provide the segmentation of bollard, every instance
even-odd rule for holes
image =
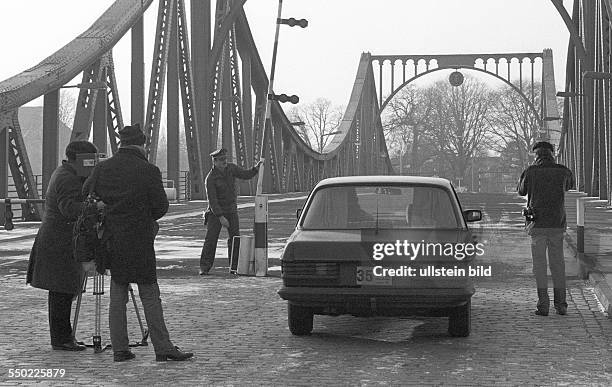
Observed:
[[[45,203],[45,199],[33,199],[9,198],[4,199],[0,199],[0,203],[5,202],[4,221],[4,226],[5,230],[9,231],[14,229],[13,217],[14,215],[11,208],[11,204],[39,203]]]
[[[14,225],[12,221],[13,217],[13,213],[12,211],[10,202],[7,202],[6,205],[4,215],[4,226],[5,230],[10,231],[14,229]]]
[[[253,236],[235,236],[234,238],[240,238],[240,247],[238,253],[236,268],[236,273],[239,275],[255,275],[254,260],[254,250],[253,252],[254,244],[254,240]]]
[[[577,250],[580,258],[582,259],[584,254],[584,215],[585,209],[584,200],[580,200],[583,198],[576,198],[577,222]]]
[[[267,195],[257,195],[255,198],[255,220],[254,224],[255,244],[255,276],[266,276],[267,274],[267,231],[268,209],[268,199]]]

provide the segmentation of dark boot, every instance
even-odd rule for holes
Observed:
[[[179,347],[174,346],[176,347],[171,351],[167,353],[163,354],[156,354],[156,361],[166,361],[170,360],[177,361],[183,361],[193,357],[193,353],[181,351]]]
[[[550,302],[547,288],[539,288],[537,289],[538,297],[537,309],[535,312],[536,315],[544,316],[548,316],[549,312],[549,306]]]
[[[558,315],[566,315],[567,313],[566,291],[566,289],[564,288],[554,288],[554,306]]]

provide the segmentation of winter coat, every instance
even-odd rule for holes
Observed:
[[[564,203],[564,192],[573,188],[574,184],[573,174],[568,168],[561,164],[557,164],[552,157],[540,157],[536,159],[535,163],[523,171],[519,180],[518,193],[523,196],[528,195],[528,206],[534,210],[535,214],[534,228],[551,228],[566,229],[566,215]]]
[[[81,290],[82,266],[74,259],[72,241],[72,232],[74,223],[80,212],[83,199],[81,192],[83,179],[77,176],[74,167],[64,160],[63,164],[54,171],[49,182],[45,200],[45,215],[36,237],[31,251],[26,282],[37,288],[69,294],[76,294]]]
[[[244,180],[253,178],[258,173],[258,169],[254,167],[250,169],[243,169],[232,163],[228,163],[224,171],[214,167],[210,170],[205,179],[205,185],[209,206],[208,211],[212,211],[217,217],[221,216],[225,214],[237,213],[237,199],[235,179],[236,177]]]
[[[105,204],[104,233],[103,240],[105,240],[108,251],[105,268],[110,269],[112,280],[119,283],[136,283],[147,284],[156,282],[156,261],[154,247],[154,240],[157,229],[156,220],[160,218],[167,212],[169,205],[163,186],[160,170],[154,165],[148,162],[146,158],[139,150],[131,148],[120,148],[114,156],[96,166],[97,172],[90,175],[83,188],[83,192],[88,192],[90,185],[94,183],[94,178],[97,174],[94,191]]]

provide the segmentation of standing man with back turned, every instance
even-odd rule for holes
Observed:
[[[211,153],[213,167],[206,176],[205,184],[208,202],[208,208],[205,213],[205,223],[208,227],[200,259],[200,275],[207,275],[214,262],[217,243],[222,226],[228,228],[228,261],[231,257],[233,236],[239,236],[239,221],[237,209],[237,196],[235,186],[235,177],[246,180],[252,178],[258,174],[259,167],[263,161],[258,161],[256,165],[247,171],[232,163],[227,163],[227,149],[221,148]]]
[[[154,246],[154,240],[158,229],[157,220],[167,213],[169,205],[163,186],[160,169],[147,161],[145,146],[146,137],[137,124],[120,129],[120,147],[115,155],[97,166],[84,186],[83,191],[87,192],[92,184],[96,193],[105,204],[104,232],[110,256],[103,269],[110,269],[111,275],[109,317],[109,325],[114,361],[118,362],[132,359],[136,356],[129,350],[129,344],[126,315],[129,283],[136,283],[138,288],[157,361],[175,360],[180,361],[193,357],[193,353],[182,351],[171,342],[164,320],[159,288],[156,275],[156,260]]]
[[[533,271],[536,279],[538,299],[536,315],[548,316],[550,302],[548,292],[547,265],[547,251],[548,253],[548,263],[552,276],[554,292],[554,304],[557,314],[562,315],[567,314],[565,269],[563,247],[564,234],[566,227],[566,216],[564,204],[564,192],[573,188],[574,184],[573,174],[566,166],[556,163],[553,156],[554,146],[548,142],[537,142],[532,149],[536,154],[535,163],[522,172],[519,182],[518,189],[519,196],[528,196],[527,206],[534,213],[534,224],[530,231],[533,266]]]

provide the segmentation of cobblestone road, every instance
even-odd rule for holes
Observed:
[[[447,318],[368,318],[315,316],[314,334],[306,337],[293,337],[287,328],[285,303],[275,294],[281,284],[279,277],[231,277],[218,268],[209,278],[192,275],[197,268],[187,267],[163,271],[159,280],[168,328],[176,345],[196,353],[192,361],[163,363],[155,362],[152,346],[134,348],[136,360],[114,364],[111,350],[95,355],[90,348],[83,353],[65,353],[51,350],[48,337],[46,292],[24,286],[23,266],[15,265],[0,266],[0,384],[113,385],[480,385],[612,385],[612,323],[602,311],[592,290],[572,273],[572,258],[568,258],[569,311],[567,316],[538,317],[533,314],[536,299],[527,237],[515,228],[502,230],[489,229],[480,237],[487,241],[487,256],[478,263],[492,266],[492,277],[479,279],[472,303],[472,335],[467,338],[452,338],[447,335]],[[9,378],[10,369],[66,369],[64,378],[39,380]],[[93,332],[93,297],[89,291],[84,297],[77,335],[83,339]],[[141,336],[133,308],[129,305],[128,320],[131,340],[139,340]],[[286,223],[291,224],[294,204],[282,211]],[[109,342],[104,308],[102,330],[103,341]]]

